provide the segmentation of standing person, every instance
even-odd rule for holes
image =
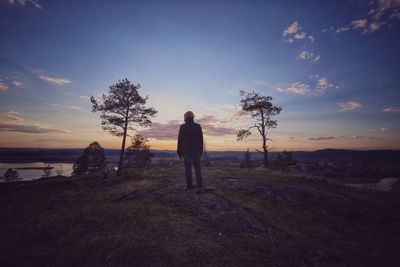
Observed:
[[[184,115],[184,119],[185,123],[180,126],[178,138],[177,153],[180,159],[184,159],[186,181],[187,185],[187,190],[193,189],[192,180],[192,163],[195,169],[197,186],[203,191],[203,183],[201,171],[201,166],[200,161],[203,151],[203,135],[201,127],[199,124],[194,122],[194,115],[192,111],[187,111]]]

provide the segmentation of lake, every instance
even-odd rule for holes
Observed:
[[[30,163],[0,163],[0,177],[6,172],[8,168],[11,168],[17,170],[20,178],[23,180],[33,180],[38,179],[43,177],[60,175],[67,176],[71,176],[73,169],[73,163],[53,163],[35,162]],[[41,168],[51,167],[45,170]]]

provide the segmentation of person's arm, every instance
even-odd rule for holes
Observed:
[[[203,135],[201,126],[199,124],[200,134],[200,150],[202,156],[203,153]]]
[[[177,153],[179,158],[183,157],[182,156],[182,146],[181,148],[182,144],[182,125],[179,130],[178,136],[177,149]]]

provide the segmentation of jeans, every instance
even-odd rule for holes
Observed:
[[[192,163],[195,169],[197,186],[199,187],[203,187],[203,183],[201,171],[201,164],[200,162],[201,154],[194,153],[192,154],[185,154],[183,155],[185,168],[185,177],[186,175],[187,188],[191,188],[192,186]]]

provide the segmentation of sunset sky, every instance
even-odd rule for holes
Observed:
[[[192,110],[203,129],[208,150],[234,150],[255,149],[261,145],[256,131],[247,141],[237,142],[235,134],[238,129],[251,125],[251,119],[240,110],[239,90],[255,91],[273,97],[273,103],[284,108],[278,117],[278,127],[270,132],[270,150],[313,150],[325,148],[370,149],[400,149],[400,0],[355,1],[107,1],[0,0],[0,147],[37,147],[80,148],[97,139],[106,148],[120,148],[121,139],[110,135],[101,129],[99,114],[91,112],[90,96],[99,97],[112,84],[124,78],[142,86],[140,93],[149,96],[148,105],[156,108],[159,112],[151,128],[137,130],[151,139],[151,149],[175,149],[177,133],[185,111]]]

